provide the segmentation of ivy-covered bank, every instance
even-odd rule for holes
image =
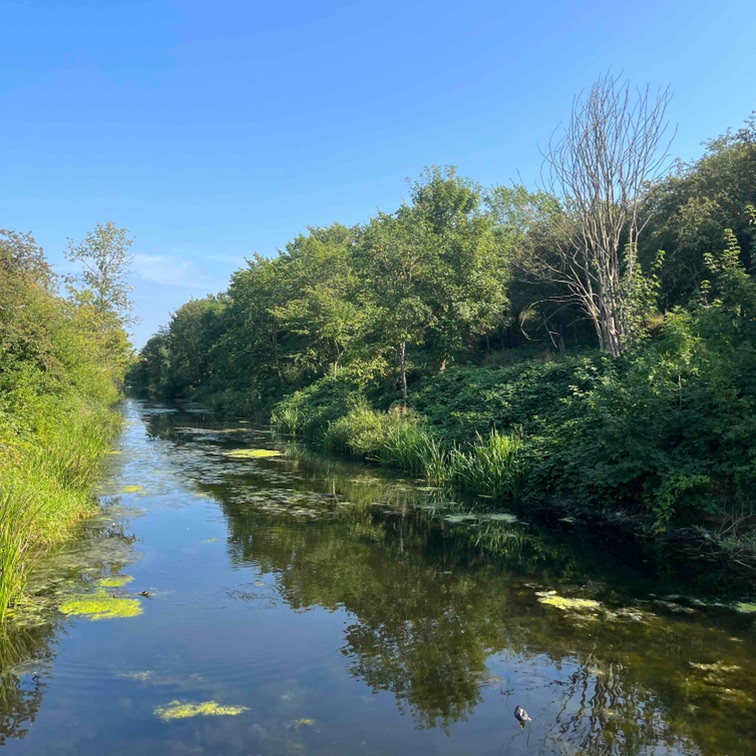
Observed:
[[[100,226],[79,245],[71,245],[71,258],[92,263],[95,271],[98,261],[110,260],[109,274],[69,282],[68,298],[57,294],[59,283],[33,238],[28,234],[0,230],[0,622],[8,615],[22,594],[30,568],[47,547],[63,539],[77,520],[93,511],[95,501],[90,493],[120,422],[120,414],[112,408],[118,400],[130,349],[123,327],[125,292],[121,275],[128,243],[123,231],[110,225]]]

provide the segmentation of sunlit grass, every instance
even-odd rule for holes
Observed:
[[[0,621],[4,620],[8,611],[21,596],[33,565],[46,546],[61,540],[75,522],[93,510],[94,502],[89,492],[98,475],[100,465],[117,424],[116,414],[81,401],[68,400],[60,403],[53,416],[52,406],[48,406],[48,415],[38,425],[34,434],[3,433],[5,455],[0,465]]]

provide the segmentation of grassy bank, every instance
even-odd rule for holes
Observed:
[[[100,465],[120,424],[120,413],[112,409],[118,398],[129,347],[119,320],[111,313],[98,308],[86,291],[75,300],[61,298],[57,293],[57,282],[32,237],[0,230],[0,621],[6,618],[23,593],[30,570],[46,548],[64,539],[76,521],[93,511],[96,503],[90,492],[99,475]]]
[[[90,493],[92,485],[97,479],[101,463],[119,426],[120,414],[78,397],[50,402],[47,419],[57,421],[37,434],[17,441],[15,448],[0,468],[0,622],[22,593],[30,570],[46,548],[62,540],[78,520],[94,511],[95,501]]]

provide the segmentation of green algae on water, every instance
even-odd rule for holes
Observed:
[[[126,618],[139,616],[143,611],[140,603],[137,599],[129,598],[116,598],[103,592],[92,594],[75,595],[61,605],[60,610],[63,614],[71,616],[82,616],[94,621],[103,619]]]
[[[580,611],[597,611],[601,606],[599,602],[594,600],[589,599],[571,598],[560,596],[554,591],[544,591],[535,593],[539,602],[559,609],[563,611],[569,611],[573,610]]]
[[[742,613],[756,613],[756,602],[739,602],[734,607],[737,612]]]
[[[146,671],[126,672],[119,673],[115,676],[122,679],[129,679],[139,681],[147,681],[153,677],[153,672],[150,670],[144,670]]]
[[[268,458],[282,456],[282,452],[278,450],[266,449],[236,449],[224,453],[224,456],[235,459],[253,459]]]
[[[197,716],[235,716],[243,713],[249,710],[248,707],[240,706],[222,706],[214,701],[209,701],[197,703],[191,703],[175,700],[163,705],[159,705],[154,708],[154,712],[157,717],[164,721],[168,721],[189,718]]]
[[[134,580],[133,576],[125,575],[116,575],[99,580],[98,585],[104,588],[117,588],[122,587]]]
[[[120,491],[120,493],[125,494],[141,492],[143,489],[142,485],[134,484],[132,485],[127,485],[123,487]]]

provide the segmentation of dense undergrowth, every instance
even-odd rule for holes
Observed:
[[[452,482],[473,491],[532,506],[555,506],[572,512],[633,518],[637,524],[659,533],[671,526],[696,526],[715,533],[721,544],[752,559],[756,470],[756,284],[726,251],[713,266],[719,279],[720,296],[693,309],[668,313],[658,333],[621,360],[594,353],[527,361],[501,368],[461,367],[420,379],[413,387],[409,410],[398,403],[387,411],[376,408],[388,399],[347,379],[327,377],[281,401],[273,410],[272,423],[278,431],[320,443],[329,451],[344,452],[420,474],[435,483]]]
[[[362,225],[309,228],[272,259],[257,255],[233,275],[227,292],[184,304],[143,349],[129,379],[138,392],[157,399],[192,399],[231,414],[271,418],[277,431],[310,440],[335,453],[347,453],[522,506],[621,521],[655,535],[686,530],[728,549],[740,562],[756,565],[756,119],[750,118],[744,128],[709,141],[704,156],[640,187],[632,205],[644,219],[642,226],[620,228],[623,248],[615,247],[614,284],[598,294],[596,247],[574,231],[583,222],[571,199],[511,186],[485,189],[447,169],[431,168],[409,187],[409,200],[392,214],[378,213]],[[613,199],[589,203],[592,213],[611,209]],[[575,301],[576,288],[590,299]]]
[[[56,295],[54,277],[31,237],[3,231],[0,235],[0,622],[4,619],[23,592],[30,569],[45,548],[63,539],[77,520],[93,511],[95,502],[90,493],[102,461],[119,426],[120,414],[111,408],[118,399],[127,353],[127,343],[119,322],[84,299],[77,302]]]

